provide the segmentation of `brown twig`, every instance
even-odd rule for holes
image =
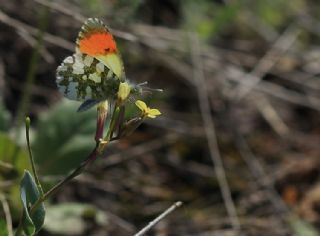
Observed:
[[[19,31],[26,32],[34,36],[38,35],[38,29],[15,19],[10,17],[2,11],[0,9],[0,21],[10,26]],[[44,41],[48,42],[52,44],[68,50],[70,51],[74,51],[74,47],[75,47],[74,43],[72,43],[64,39],[45,32],[44,31],[43,36]]]
[[[193,76],[196,86],[200,108],[204,126],[212,161],[214,165],[214,168],[222,195],[224,202],[226,208],[233,228],[236,234],[237,234],[240,229],[240,223],[237,214],[236,208],[232,198],[229,185],[227,181],[225,171],[223,165],[222,159],[220,154],[217,140],[216,136],[214,123],[211,115],[210,110],[209,96],[207,91],[207,87],[203,70],[202,60],[200,52],[200,45],[198,37],[195,33],[190,33],[191,56],[192,60],[193,68]]]
[[[156,218],[152,221],[145,227],[135,234],[134,236],[141,236],[146,234],[144,233],[146,233],[159,222],[172,212],[183,204],[181,201],[179,201],[175,203],[169,208]]]
[[[78,12],[81,10],[78,10],[72,5],[69,3],[68,5],[65,1],[63,4],[58,2],[50,2],[46,0],[33,0],[36,2],[40,4],[48,7],[62,13],[71,17],[78,21],[78,22],[83,23],[88,17],[85,16]],[[137,41],[137,37],[134,35],[130,33],[118,30],[112,29],[110,28],[113,34],[118,37],[124,39],[128,41]]]
[[[231,112],[230,116],[230,120],[233,128],[234,135],[234,139],[237,147],[242,158],[245,162],[252,174],[255,179],[258,183],[258,185],[265,189],[267,193],[267,196],[277,211],[276,216],[279,216],[282,222],[281,222],[283,226],[281,227],[283,231],[286,231],[285,223],[288,218],[290,211],[279,195],[275,188],[272,180],[268,176],[265,172],[263,167],[259,160],[253,153],[244,138],[239,131],[238,126],[235,122],[234,116]]]
[[[257,108],[265,119],[279,136],[284,137],[288,136],[290,131],[288,127],[281,118],[275,109],[271,104],[268,99],[264,96],[261,96],[261,94],[257,95],[253,96],[254,103]]]
[[[126,150],[122,152],[111,155],[110,154],[106,160],[105,158],[101,165],[105,168],[109,168],[114,166],[125,162],[131,160],[135,157],[140,157],[144,155],[141,155],[160,148],[171,143],[175,142],[177,138],[176,135],[168,135],[163,137],[154,139],[154,140],[135,146]]]
[[[22,38],[30,45],[35,48],[37,47],[37,40],[28,33],[23,31],[18,31],[17,33],[19,34],[21,38]],[[54,63],[54,58],[52,54],[50,54],[50,53],[45,47],[41,47],[39,52],[45,61],[50,64]]]
[[[264,75],[275,65],[277,61],[282,55],[285,52],[289,49],[296,40],[300,32],[294,24],[291,24],[285,31],[275,42],[272,46],[270,50],[262,57],[250,73],[251,77],[250,83],[244,86],[240,85],[240,86],[235,93],[234,100],[238,101],[251,91],[261,80]],[[243,78],[239,78],[240,81]]]
[[[269,82],[265,81],[260,81],[253,89],[267,94],[277,98],[291,103],[296,104],[320,111],[320,99],[314,97],[311,99],[306,97],[306,96],[295,91],[292,91],[274,83]],[[233,66],[227,66],[223,72],[228,80],[235,82],[240,83],[244,86],[246,85],[250,86],[251,82],[250,80],[259,80],[259,78],[255,76],[249,75],[241,77],[245,75],[244,71],[237,67]]]

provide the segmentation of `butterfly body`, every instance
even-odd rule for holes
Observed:
[[[66,97],[72,100],[83,101],[87,107],[90,104],[94,104],[100,101],[116,99],[120,82],[128,81],[125,76],[123,62],[112,35],[106,26],[99,19],[93,18],[89,18],[83,25],[76,41],[76,53],[66,58],[57,69],[57,77],[56,82],[60,92]],[[139,93],[140,89],[136,86],[132,84],[132,93]]]

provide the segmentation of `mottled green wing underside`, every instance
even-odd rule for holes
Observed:
[[[110,69],[93,57],[81,53],[77,53],[72,56],[65,58],[61,65],[57,69],[57,77],[56,82],[60,92],[66,97],[72,100],[82,101],[89,100],[105,100],[110,99],[115,97],[119,86],[120,81],[114,73]]]

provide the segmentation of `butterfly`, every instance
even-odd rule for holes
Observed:
[[[56,71],[56,83],[60,92],[69,99],[83,102],[77,111],[83,111],[88,109],[100,102],[106,100],[112,100],[116,99],[117,94],[120,82],[129,82],[131,89],[131,94],[138,94],[142,92],[140,86],[130,83],[127,79],[125,73],[122,59],[113,36],[101,20],[94,18],[88,18],[85,22],[80,31],[77,38],[76,43],[75,53],[71,56],[66,57]]]

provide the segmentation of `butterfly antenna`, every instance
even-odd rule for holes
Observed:
[[[163,92],[163,89],[157,89],[148,87],[144,87],[144,90],[150,92]]]
[[[138,84],[138,86],[143,86],[148,84],[148,82],[146,81],[143,82]]]
[[[139,83],[137,86],[141,88],[143,93],[147,93],[152,94],[152,92],[163,92],[163,90],[161,89],[156,89],[145,86],[146,85],[149,83],[146,81],[145,82]]]

